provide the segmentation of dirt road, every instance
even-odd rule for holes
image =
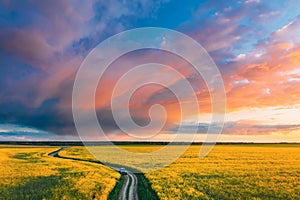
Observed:
[[[137,189],[137,178],[135,174],[130,171],[127,171],[127,175],[122,175],[125,176],[125,180],[121,191],[120,193],[119,200],[138,200]],[[119,171],[120,168],[117,168],[110,166],[112,168],[118,171]]]
[[[125,176],[125,180],[121,191],[120,190],[119,200],[138,200],[137,189],[137,178],[135,174],[130,171],[127,171],[127,175],[122,175]],[[59,156],[59,152],[65,149],[65,147],[60,148],[60,149],[48,154],[48,156],[57,157],[63,159],[73,159],[71,158],[67,158],[61,157]],[[121,168],[113,167],[115,166],[105,165],[117,171],[121,170],[119,169]],[[82,161],[90,162],[91,161],[83,160]],[[76,158],[76,159],[73,160],[81,160]]]

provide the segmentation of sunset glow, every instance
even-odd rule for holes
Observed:
[[[134,3],[121,3],[117,1],[98,2],[90,1],[39,1],[35,2],[0,0],[0,140],[79,140],[73,121],[72,110],[72,91],[76,73],[85,57],[101,42],[113,35],[132,28],[149,27],[163,27],[181,32],[191,37],[203,46],[216,64],[222,76],[226,95],[226,118],[220,141],[227,142],[300,142],[300,16],[299,1],[294,0],[286,1],[201,1],[197,3],[188,0],[183,7],[179,1],[170,1]],[[170,53],[148,49],[144,51],[135,51],[121,57],[114,62],[105,73],[105,77],[99,81],[95,99],[95,104],[100,123],[111,139],[117,141],[130,140],[128,136],[119,129],[114,120],[111,112],[110,103],[119,101],[138,81],[150,75],[154,82],[160,79],[166,80],[170,87],[175,87],[189,97],[186,88],[180,88],[181,81],[188,79],[194,89],[199,105],[199,111],[191,110],[190,115],[182,119],[177,97],[167,88],[154,84],[139,88],[132,96],[129,107],[134,121],[141,126],[149,124],[149,109],[154,105],[159,104],[163,106],[167,114],[166,124],[161,132],[148,140],[159,141],[170,141],[174,136],[174,131],[179,123],[183,123],[186,131],[180,134],[189,134],[191,126],[199,128],[195,141],[203,141],[211,116],[211,98],[206,84],[187,61]],[[112,98],[114,86],[124,73],[137,65],[155,62],[176,69],[182,76],[172,76],[170,69],[156,70],[152,68],[142,71],[143,76],[135,77],[121,86],[125,88]],[[160,119],[162,114],[156,114],[154,119]],[[163,41],[161,45],[168,45],[167,41]],[[87,109],[94,105],[86,105]]]

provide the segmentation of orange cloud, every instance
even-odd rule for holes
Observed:
[[[263,107],[268,106],[291,105],[296,104],[300,102],[300,82],[299,80],[300,74],[290,74],[299,68],[300,58],[300,43],[294,44],[292,49],[290,43],[283,42],[285,41],[282,32],[279,39],[275,33],[268,43],[261,43],[242,59],[238,60],[235,64],[237,66],[237,70],[233,72],[230,76],[224,77],[227,90],[228,106],[229,110],[236,110],[249,107]],[[247,84],[240,85],[234,84],[234,81],[242,80],[243,79],[248,80]],[[257,52],[265,52],[263,53],[257,56]]]

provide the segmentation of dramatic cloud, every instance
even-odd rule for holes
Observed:
[[[0,11],[3,15],[0,28],[0,55],[1,59],[0,88],[0,103],[3,108],[0,112],[0,120],[6,122],[19,123],[37,127],[52,131],[59,134],[73,134],[75,133],[71,110],[71,95],[75,74],[84,57],[89,51],[93,47],[108,36],[119,32],[130,26],[125,19],[136,14],[138,9],[146,18],[148,14],[154,15],[161,3],[152,3],[151,1],[123,3],[118,1],[103,2],[85,1],[72,1],[68,2],[54,1],[49,2],[39,1],[25,2],[9,1],[1,2],[2,6]]]
[[[44,131],[45,137],[60,139],[68,136],[77,138],[72,115],[72,89],[76,73],[85,56],[100,42],[112,35],[128,29],[146,26],[161,26],[181,31],[197,40],[208,52],[218,66],[224,81],[227,98],[227,114],[238,112],[242,113],[225,124],[224,135],[268,135],[279,132],[286,134],[300,130],[293,105],[300,105],[300,12],[297,6],[300,2],[292,0],[283,2],[279,1],[265,2],[256,0],[216,2],[210,1],[198,2],[186,2],[186,7],[175,1],[83,1],[79,0],[71,1],[3,1],[0,5],[0,123],[5,124],[9,123]],[[123,137],[112,115],[110,103],[121,101],[128,89],[147,76],[151,76],[154,81],[162,78],[168,81],[168,88],[153,84],[138,89],[131,98],[129,107],[133,119],[138,125],[145,126],[150,122],[149,109],[156,104],[164,105],[167,115],[164,131],[176,129],[176,125],[182,120],[179,104],[175,94],[169,88],[175,88],[181,91],[188,99],[191,95],[181,83],[186,80],[190,83],[197,97],[201,114],[208,115],[211,111],[211,102],[208,88],[204,81],[188,62],[169,53],[158,51],[145,50],[130,53],[116,60],[105,73],[104,78],[100,80],[96,95],[96,109],[100,123],[108,133],[116,137]],[[155,62],[167,65],[181,73],[182,77],[171,76],[168,70],[161,71],[149,69],[143,71],[144,76],[134,77],[123,85],[124,91],[112,98],[113,89],[119,78],[134,66],[150,62]],[[12,124],[9,128],[0,126],[0,139],[28,139],[33,132],[16,131]],[[268,117],[275,119],[267,125],[262,118],[255,123],[248,118],[249,110],[255,108],[268,110]],[[198,111],[193,109],[186,120],[196,121],[199,132],[205,132],[209,122],[200,122],[193,118]],[[284,106],[285,118],[289,118],[289,123],[277,115],[275,111],[267,108]],[[160,120],[161,116],[157,114],[153,120]],[[120,111],[122,111],[122,104],[117,104]]]
[[[229,103],[228,105],[230,109],[238,109],[248,107],[257,107],[272,106],[296,104],[300,102],[300,98],[299,81],[297,81],[299,77],[299,73],[292,73],[299,69],[300,53],[300,39],[291,37],[291,33],[295,34],[300,33],[300,17],[297,17],[293,22],[277,30],[267,39],[259,42],[251,51],[246,54],[240,54],[231,64],[236,67],[234,71],[232,71],[229,77],[225,77],[227,85],[227,95]]]

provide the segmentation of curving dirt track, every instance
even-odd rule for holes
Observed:
[[[121,191],[120,190],[119,200],[138,200],[137,189],[137,179],[136,175],[132,172],[131,171],[127,171],[127,175],[123,175],[125,176],[125,180]],[[64,147],[61,148],[53,152],[48,154],[48,156],[55,157],[63,159],[71,159],[73,158],[68,158],[60,157],[58,153],[66,148]],[[120,168],[114,167],[115,166],[105,165],[107,166],[117,171],[119,171]],[[83,160],[82,161],[90,162],[91,161]],[[76,160],[80,160],[78,159],[73,159]],[[127,190],[128,192],[128,197],[127,194]],[[102,164],[104,165],[106,164]]]
[[[120,193],[119,200],[138,200],[137,189],[137,178],[134,173],[130,172],[132,171],[128,171],[126,172],[129,174],[125,175],[125,180],[122,189]],[[118,168],[114,168],[114,169],[119,170]],[[128,192],[128,197],[127,194],[127,190]]]

